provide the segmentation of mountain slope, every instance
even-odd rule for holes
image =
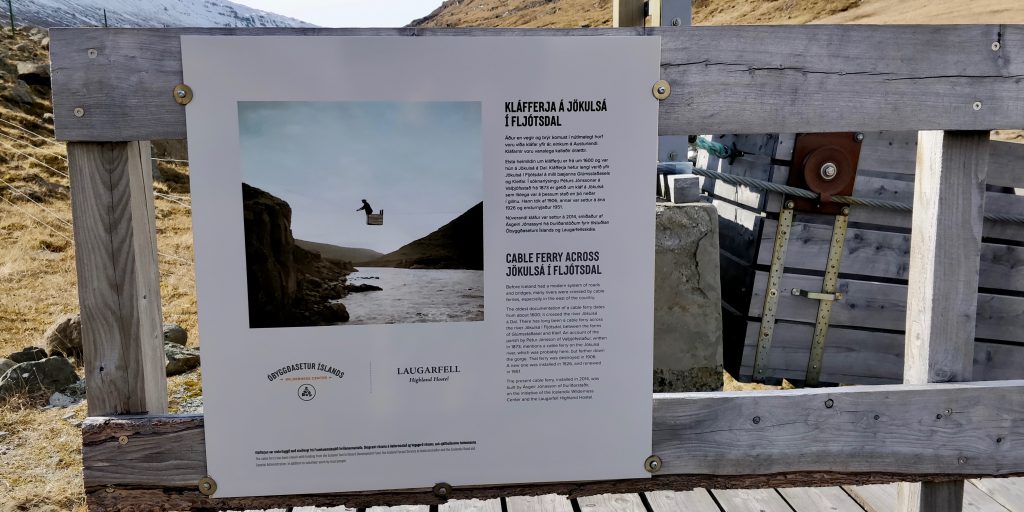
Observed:
[[[371,262],[363,263],[364,266],[394,267],[401,268],[462,269],[483,270],[483,205],[482,201],[450,222],[424,237],[405,245],[397,250]]]
[[[307,250],[320,253],[326,259],[346,261],[356,264],[380,258],[384,254],[370,249],[360,248],[343,247],[330,244],[306,241],[305,240],[295,239],[295,244]]]
[[[26,24],[45,27],[68,26],[104,26],[104,8],[108,27],[181,27],[185,26],[206,27],[310,27],[315,26],[299,20],[252,8],[226,0],[12,0],[17,24]],[[6,2],[1,2],[0,9],[1,18],[6,20],[9,13]]]

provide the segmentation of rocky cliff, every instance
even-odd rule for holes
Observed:
[[[408,244],[395,251],[373,261],[361,265],[370,266],[407,268],[456,269],[483,270],[483,203],[480,202],[447,224],[426,236]]]
[[[328,302],[344,297],[347,275],[355,269],[346,262],[324,258],[318,253],[304,249],[296,244],[291,231],[291,209],[288,203],[266,192],[243,183],[243,204],[250,327],[274,327],[328,325],[348,321],[349,315],[342,304]]]

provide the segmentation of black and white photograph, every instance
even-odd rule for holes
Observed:
[[[483,185],[479,102],[363,102],[244,102],[238,103],[249,320],[250,328],[483,321]]]

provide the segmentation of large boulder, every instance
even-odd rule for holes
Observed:
[[[722,319],[717,210],[713,205],[704,203],[675,204],[659,203],[656,207],[654,313],[654,392],[711,391],[721,389],[723,384]]]
[[[73,357],[81,360],[83,349],[82,341],[81,320],[80,315],[65,315],[59,319],[47,329],[43,337],[46,349],[51,356],[62,354],[67,357]]]
[[[163,334],[164,342],[167,343],[176,344],[182,346],[186,346],[188,337],[187,331],[183,328],[175,324],[163,324]]]
[[[28,105],[35,103],[35,99],[30,88],[26,82],[22,80],[18,80],[13,87],[10,87],[8,91],[3,95],[12,102]]]
[[[57,391],[65,388],[79,380],[74,368],[68,360],[62,357],[51,357],[38,361],[26,362],[17,365],[0,377],[0,399],[8,398],[16,394],[32,394]]]
[[[18,364],[11,360],[6,358],[0,358],[0,380],[6,372]]]
[[[47,358],[47,352],[41,348],[35,347],[26,347],[21,351],[13,353],[8,356],[8,359],[17,364],[28,362],[37,361]]]
[[[200,363],[200,355],[198,350],[188,348],[175,343],[165,343],[164,347],[166,359],[166,376],[172,376],[185,373],[199,367]]]
[[[17,78],[24,81],[27,85],[39,85],[50,86],[50,69],[48,64],[36,62],[16,62]]]

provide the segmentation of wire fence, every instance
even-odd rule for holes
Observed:
[[[14,146],[11,142],[21,144],[68,162],[67,157],[53,150],[36,146],[29,142],[16,138],[4,133],[0,133],[0,146],[28,159],[70,180],[69,173],[58,169]],[[62,216],[28,194],[14,184],[0,177],[0,184],[4,185],[14,193],[23,197],[68,229],[73,229],[73,224]],[[47,222],[34,215],[25,208],[0,194],[1,199],[16,211],[36,222],[55,234],[73,245],[74,241],[70,234],[59,229]],[[55,139],[32,131],[6,120],[0,119],[0,123],[14,128],[28,136],[50,143],[60,145],[61,143]],[[154,190],[153,195],[191,210],[190,205],[171,195],[162,193]],[[192,265],[192,260],[175,255],[157,251],[158,256],[187,265]],[[179,160],[152,158],[153,161],[164,161],[187,164],[188,160]],[[168,274],[169,271],[161,269],[161,273]],[[68,188],[66,185],[58,185],[63,188]]]

